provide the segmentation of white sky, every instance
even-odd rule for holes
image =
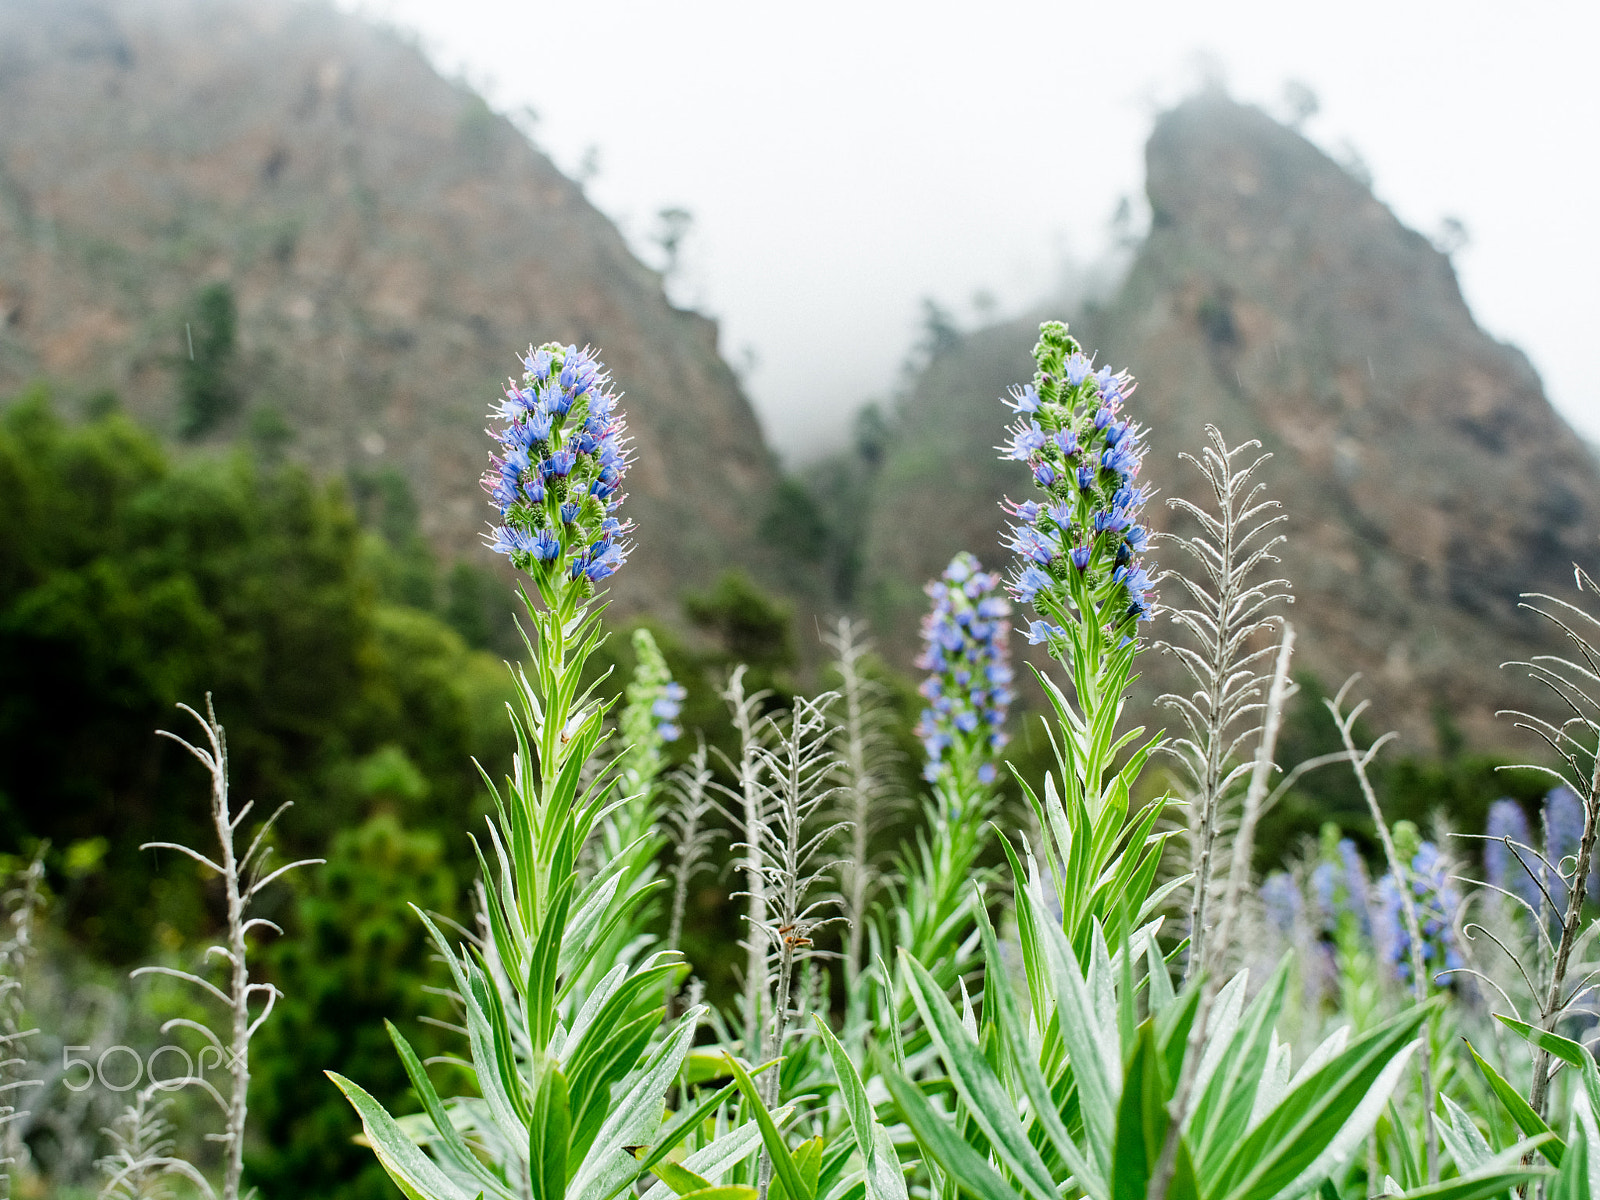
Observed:
[[[442,70],[468,78],[501,111],[535,110],[534,139],[570,174],[597,147],[599,169],[587,191],[649,261],[660,263],[649,238],[659,208],[680,204],[695,216],[673,295],[721,320],[723,354],[738,367],[753,352],[745,382],[773,442],[792,460],[837,439],[858,403],[890,394],[917,330],[921,297],[932,296],[971,326],[974,292],[991,292],[1002,316],[1033,304],[1108,250],[1110,216],[1125,195],[1143,218],[1143,145],[1155,113],[1218,73],[1235,97],[1278,111],[1285,82],[1304,81],[1322,102],[1305,132],[1339,158],[1352,146],[1370,168],[1377,194],[1407,223],[1431,235],[1447,215],[1464,221],[1472,241],[1454,256],[1468,301],[1484,328],[1528,352],[1557,407],[1590,439],[1600,434],[1600,66],[1600,7],[1586,1],[1340,0],[1313,6],[1276,0],[1181,2],[992,0],[982,5],[931,0],[781,3],[741,0],[340,0],[344,5],[415,30]]]

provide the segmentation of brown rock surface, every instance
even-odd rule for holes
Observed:
[[[1302,632],[1300,662],[1333,685],[1360,669],[1380,720],[1425,743],[1433,704],[1443,704],[1474,736],[1504,743],[1514,736],[1493,710],[1531,697],[1520,678],[1499,664],[1563,645],[1516,604],[1526,590],[1571,597],[1574,560],[1593,572],[1600,557],[1600,474],[1591,453],[1551,407],[1526,356],[1484,334],[1463,302],[1450,262],[1315,147],[1254,109],[1209,96],[1184,105],[1160,119],[1146,149],[1153,226],[1117,296],[1072,324],[1089,348],[1140,378],[1134,406],[1151,430],[1145,476],[1166,494],[1192,494],[1198,477],[1177,455],[1200,446],[1205,423],[1216,423],[1232,443],[1258,437],[1275,455],[1266,477],[1289,514],[1284,569],[1297,589],[1291,616]],[[1006,415],[995,399],[1009,383],[1028,378],[1035,320],[980,331],[931,364],[905,406],[903,436],[886,469],[867,553],[869,598],[890,637],[919,605],[906,581],[927,578],[963,545],[998,565],[996,498],[1027,489],[1014,465],[988,461]],[[1177,566],[1177,551],[1165,546],[1156,557]]]
[[[598,345],[624,397],[637,452],[626,513],[638,523],[638,551],[614,590],[622,609],[676,610],[675,596],[731,563],[762,564],[755,530],[778,473],[749,405],[717,351],[715,324],[666,302],[658,275],[633,258],[614,226],[515,129],[467,89],[441,79],[413,46],[356,19],[295,0],[0,0],[0,397],[41,375],[80,390],[112,386],[134,414],[160,428],[174,429],[175,359],[184,352],[185,318],[198,287],[225,280],[235,292],[248,406],[277,410],[297,434],[292,451],[325,471],[393,465],[413,484],[429,539],[449,557],[473,554],[489,513],[475,479],[486,464],[485,410],[530,340]],[[221,433],[236,436],[248,423],[243,415]]]

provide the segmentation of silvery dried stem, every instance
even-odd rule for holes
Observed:
[[[194,973],[163,967],[141,967],[132,975],[165,974],[191,983],[226,1007],[232,1022],[227,1046],[210,1027],[189,1018],[174,1018],[161,1027],[164,1033],[180,1027],[200,1034],[207,1041],[198,1058],[202,1068],[184,1082],[205,1090],[225,1115],[224,1133],[210,1136],[224,1145],[225,1164],[221,1200],[239,1200],[243,1169],[244,1132],[248,1113],[249,1041],[270,1015],[280,993],[273,984],[251,980],[248,958],[248,937],[259,928],[282,932],[272,920],[248,915],[253,900],[266,887],[297,867],[321,863],[321,859],[301,860],[267,871],[265,866],[272,852],[266,836],[289,804],[281,805],[259,829],[241,856],[234,845],[240,826],[253,807],[252,801],[234,814],[231,807],[225,734],[208,693],[205,717],[187,705],[178,705],[202,726],[207,744],[202,747],[164,729],[157,734],[181,745],[206,768],[211,777],[211,806],[220,862],[180,843],[148,842],[141,849],[168,849],[183,854],[221,877],[227,903],[227,942],[208,947],[204,959],[220,958],[229,969],[226,990]],[[226,1096],[203,1075],[208,1053],[228,1069],[232,1086]],[[209,1198],[218,1194],[181,1159],[166,1157],[158,1160],[161,1167],[195,1180]],[[260,1000],[262,1010],[252,1014],[252,1003]]]
[[[1527,662],[1505,664],[1525,668],[1531,678],[1554,693],[1571,715],[1557,723],[1521,711],[1506,710],[1516,726],[1534,733],[1554,749],[1562,768],[1532,767],[1556,778],[1581,798],[1584,822],[1570,881],[1559,864],[1544,863],[1547,870],[1567,881],[1565,912],[1559,912],[1562,933],[1555,948],[1547,985],[1539,996],[1538,1027],[1551,1032],[1591,984],[1588,977],[1570,993],[1566,992],[1567,974],[1574,948],[1584,936],[1582,912],[1600,819],[1600,701],[1600,620],[1570,602],[1540,593],[1525,595],[1521,607],[1555,624],[1575,649],[1573,657],[1538,656]],[[1551,1065],[1550,1052],[1536,1047],[1530,1105],[1542,1118],[1546,1113]],[[1575,580],[1580,593],[1600,594],[1600,587],[1583,569],[1575,567]],[[1549,895],[1536,874],[1542,893]]]
[[[743,837],[735,848],[744,851],[741,865],[745,880],[746,916],[747,923],[745,989],[745,1044],[748,1053],[760,1044],[765,999],[768,989],[767,948],[758,932],[767,923],[767,889],[761,866],[764,843],[761,773],[761,735],[764,729],[760,711],[769,692],[746,693],[743,680],[748,667],[742,663],[734,669],[722,694],[739,740],[738,761],[724,759],[736,779],[733,789],[719,787],[736,807],[735,819]]]
[[[1286,519],[1253,476],[1271,455],[1259,454],[1260,442],[1249,441],[1230,449],[1216,426],[1205,427],[1209,443],[1198,456],[1183,454],[1201,473],[1212,494],[1214,512],[1179,497],[1168,501],[1169,506],[1193,520],[1200,529],[1190,537],[1168,537],[1188,553],[1198,571],[1165,573],[1188,591],[1189,605],[1167,609],[1170,620],[1187,634],[1186,644],[1164,643],[1162,648],[1178,657],[1197,687],[1190,695],[1167,694],[1160,699],[1179,714],[1187,730],[1168,744],[1188,774],[1192,870],[1187,978],[1199,977],[1210,963],[1209,907],[1217,835],[1234,787],[1254,769],[1250,759],[1239,760],[1239,750],[1261,734],[1262,693],[1267,680],[1260,667],[1275,647],[1259,645],[1261,634],[1278,618],[1272,606],[1290,600],[1286,579],[1257,579],[1263,565],[1279,562],[1274,552],[1285,540],[1275,529]]]
[[[882,686],[863,671],[864,662],[873,650],[865,635],[865,624],[841,616],[833,632],[823,634],[823,640],[835,654],[833,666],[838,678],[843,711],[837,738],[841,770],[840,819],[848,824],[848,840],[841,865],[844,906],[849,925],[843,967],[847,991],[853,995],[854,984],[866,966],[866,913],[871,892],[879,877],[871,858],[871,838],[895,808],[895,753],[889,729],[890,714]]]
[[[4,899],[10,927],[9,935],[0,944],[0,1180],[6,1198],[10,1197],[12,1168],[19,1163],[27,1151],[20,1135],[27,1112],[18,1108],[12,1101],[22,1091],[39,1087],[43,1081],[28,1076],[29,1058],[24,1052],[24,1043],[38,1031],[23,1028],[24,1015],[21,980],[33,950],[33,925],[43,901],[44,854],[48,846],[41,846]]]
[[[670,872],[674,888],[665,950],[680,951],[690,882],[707,864],[708,853],[720,831],[708,825],[707,820],[715,806],[710,793],[712,777],[706,745],[702,736],[686,765],[673,773],[668,784],[670,799],[664,819],[676,848]],[[675,984],[669,983],[666,997],[667,1021],[674,1019]]]
[[[1222,915],[1214,948],[1216,959],[1221,962],[1228,953],[1233,931],[1239,918],[1241,900],[1250,878],[1256,826],[1264,809],[1272,774],[1276,768],[1276,746],[1287,704],[1299,688],[1290,680],[1290,667],[1296,634],[1291,624],[1283,621],[1281,638],[1269,688],[1259,742],[1232,847],[1223,900]]]
[[[768,1062],[781,1058],[789,1031],[795,970],[799,963],[815,954],[814,933],[833,919],[823,914],[839,905],[837,896],[819,887],[838,865],[824,856],[846,825],[827,821],[838,791],[839,760],[834,748],[835,732],[828,710],[838,696],[830,692],[813,699],[797,696],[786,719],[767,718],[768,736],[758,748],[756,778],[761,805],[758,871],[767,905],[765,922],[751,929],[751,944],[763,944],[775,962],[767,970],[776,983],[770,999],[772,1015],[763,1044],[762,1059]],[[763,1081],[763,1100],[770,1109],[779,1102],[780,1071],[773,1069]],[[764,1148],[758,1171],[758,1196],[765,1200],[772,1176],[772,1163]]]
[[[1397,893],[1410,944],[1413,1000],[1420,1005],[1426,997],[1422,933],[1414,899],[1406,871],[1376,797],[1366,769],[1383,746],[1397,736],[1391,731],[1381,736],[1364,751],[1356,750],[1353,733],[1355,723],[1371,702],[1364,700],[1345,713],[1344,706],[1347,694],[1359,678],[1359,674],[1350,677],[1333,698],[1324,701],[1336,724],[1343,745],[1382,844]],[[1432,1060],[1430,1038],[1425,1034],[1420,1040],[1418,1056],[1419,1078],[1424,1107],[1424,1127],[1428,1183],[1439,1181],[1438,1134],[1435,1122],[1431,1119],[1435,1103],[1432,1085]]]

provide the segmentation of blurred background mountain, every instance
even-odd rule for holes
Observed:
[[[1148,191],[1154,221],[1119,289],[1072,317],[1075,332],[1103,361],[1130,368],[1140,382],[1134,407],[1150,427],[1146,476],[1167,495],[1192,493],[1199,476],[1177,456],[1197,452],[1209,422],[1235,443],[1256,438],[1275,456],[1263,476],[1289,516],[1282,571],[1295,585],[1300,664],[1334,683],[1359,669],[1375,701],[1375,722],[1400,727],[1413,747],[1429,745],[1433,714],[1443,709],[1479,742],[1508,739],[1495,710],[1533,701],[1522,675],[1500,664],[1561,646],[1560,632],[1517,608],[1523,591],[1570,595],[1574,561],[1592,570],[1600,552],[1600,476],[1593,453],[1551,407],[1526,356],[1484,334],[1467,310],[1447,254],[1401,225],[1361,179],[1261,111],[1207,94],[1160,117],[1147,146]],[[1027,318],[967,333],[931,322],[927,361],[888,423],[860,549],[860,600],[903,656],[909,652],[922,599],[916,587],[961,547],[993,547],[1006,490],[1022,493],[1016,467],[994,457],[1003,408],[992,399],[1026,376],[1041,310]],[[1157,547],[1163,565],[1178,566],[1175,548]]]
[[[387,1195],[374,1163],[349,1146],[348,1113],[315,1072],[332,1061],[380,1091],[404,1089],[386,1047],[348,1042],[382,1015],[428,1011],[426,953],[399,897],[425,883],[433,907],[457,914],[475,867],[462,834],[483,816],[472,755],[494,770],[507,758],[502,658],[518,654],[509,572],[483,549],[484,414],[529,339],[596,344],[623,388],[638,461],[627,481],[639,545],[613,590],[617,619],[652,623],[691,699],[683,724],[722,736],[715,686],[730,662],[753,661],[761,687],[818,683],[816,624],[843,610],[869,617],[891,672],[909,673],[926,581],[962,548],[999,567],[1000,497],[1028,489],[1016,464],[997,461],[1007,386],[1026,379],[1038,319],[1065,316],[1088,348],[1140,378],[1135,406],[1150,428],[1146,475],[1167,495],[1193,492],[1199,477],[1179,460],[1215,422],[1232,442],[1256,437],[1276,456],[1264,477],[1285,507],[1307,697],[1286,744],[1314,753],[1315,685],[1365,671],[1377,727],[1399,726],[1412,756],[1389,779],[1398,816],[1449,805],[1469,828],[1498,788],[1490,759],[1461,754],[1511,740],[1495,709],[1530,698],[1503,662],[1560,645],[1515,606],[1522,590],[1568,594],[1572,562],[1596,569],[1600,479],[1592,454],[1551,407],[1527,358],[1477,327],[1445,251],[1399,223],[1359,176],[1258,110],[1206,93],[1159,118],[1146,150],[1152,226],[1102,299],[967,329],[931,302],[898,396],[860,410],[848,448],[786,476],[705,316],[678,308],[608,219],[506,118],[436,71],[405,37],[319,5],[282,0],[0,0],[0,854],[52,839],[60,919],[94,958],[121,964],[190,946],[214,920],[216,898],[185,862],[139,854],[138,843],[201,832],[200,781],[152,730],[210,688],[234,739],[236,790],[268,807],[292,798],[284,848],[334,859],[281,903],[290,938],[272,966],[291,994],[261,1078],[269,1147],[253,1169],[270,1194]],[[1309,788],[1263,844],[1273,851],[1329,814],[1359,826],[1340,784]],[[713,897],[695,923],[709,939],[729,932]],[[1169,663],[1148,655],[1149,686],[1174,682]]]

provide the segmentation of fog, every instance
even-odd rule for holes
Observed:
[[[1242,0],[1203,5],[1016,2],[983,6],[900,2],[774,6],[711,0],[668,5],[609,0],[529,4],[503,0],[348,0],[347,6],[412,30],[442,69],[463,76],[521,125],[624,231],[643,259],[664,267],[662,208],[691,214],[674,259],[668,294],[719,319],[724,354],[739,370],[772,440],[791,462],[836,443],[860,402],[894,394],[927,296],[971,327],[1104,277],[1115,266],[1113,219],[1126,199],[1121,235],[1143,228],[1142,147],[1155,113],[1207,84],[1287,118],[1286,86],[1309,88],[1321,106],[1302,129],[1333,156],[1371,174],[1377,195],[1422,233],[1450,239],[1468,303],[1488,331],[1527,350],[1556,405],[1585,436],[1600,440],[1600,341],[1589,328],[1600,307],[1600,92],[1591,85],[1597,22],[1592,6],[1552,3],[1505,5],[1353,2],[1315,8]]]

